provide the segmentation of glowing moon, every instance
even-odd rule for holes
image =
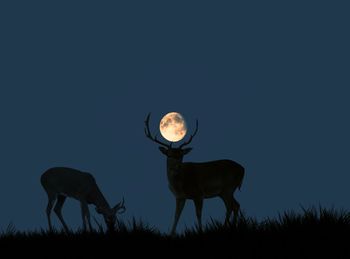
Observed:
[[[181,140],[185,137],[187,130],[186,122],[181,114],[176,112],[171,112],[167,114],[161,119],[159,128],[161,133],[163,137],[169,141],[174,142],[180,141]]]

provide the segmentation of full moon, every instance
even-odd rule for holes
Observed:
[[[171,112],[167,114],[161,119],[159,128],[162,135],[165,139],[172,142],[176,142],[181,140],[185,137],[187,130],[186,121],[185,123],[184,117],[179,113],[175,112]]]

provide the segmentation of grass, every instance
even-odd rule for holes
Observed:
[[[115,227],[115,231],[105,232],[100,224],[98,231],[90,232],[79,231],[70,233],[59,231],[49,232],[45,230],[30,232],[17,231],[12,224],[0,234],[0,244],[4,244],[8,247],[30,247],[26,251],[40,252],[43,247],[64,255],[68,252],[71,257],[81,257],[84,253],[109,254],[125,253],[132,255],[136,253],[144,255],[161,253],[165,249],[173,255],[182,255],[190,253],[206,255],[213,254],[217,256],[221,254],[229,255],[229,258],[297,258],[304,257],[313,258],[320,257],[337,258],[350,257],[350,213],[343,210],[327,209],[317,208],[302,209],[301,214],[290,211],[279,214],[277,218],[260,221],[243,215],[238,220],[238,224],[225,226],[220,222],[213,220],[204,227],[203,232],[195,228],[190,228],[175,236],[171,236],[160,232],[156,228],[134,219],[129,222],[119,222]]]

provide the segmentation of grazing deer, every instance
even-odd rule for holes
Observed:
[[[67,196],[80,201],[83,224],[83,230],[86,231],[86,219],[91,232],[92,229],[88,204],[95,204],[97,213],[104,215],[103,216],[108,229],[112,228],[115,225],[117,213],[122,213],[126,210],[124,204],[124,199],[115,206],[111,208],[97,185],[95,179],[91,174],[82,172],[75,169],[62,167],[55,167],[48,170],[41,175],[41,183],[48,196],[48,204],[46,210],[47,217],[48,219],[49,229],[52,230],[51,220],[50,216],[52,208],[56,200],[57,200],[54,210],[67,233],[69,230],[62,216],[61,211]]]
[[[177,224],[187,199],[193,199],[195,206],[199,229],[203,229],[201,219],[203,199],[215,197],[219,196],[225,204],[226,210],[226,214],[225,223],[228,224],[232,211],[234,214],[234,222],[236,223],[240,206],[240,204],[234,199],[233,195],[236,189],[241,187],[244,176],[244,168],[239,164],[231,160],[220,160],[198,163],[182,162],[184,156],[190,152],[193,148],[187,148],[183,149],[183,147],[191,143],[198,130],[198,119],[196,123],[196,128],[194,132],[187,141],[182,144],[177,148],[172,147],[172,143],[169,145],[158,140],[156,136],[152,136],[149,127],[150,114],[148,115],[145,122],[145,134],[147,138],[160,145],[159,149],[163,154],[167,156],[167,175],[169,188],[176,198],[176,208],[174,222],[170,233],[175,234]]]

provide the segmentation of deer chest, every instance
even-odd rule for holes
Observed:
[[[184,174],[175,173],[175,174],[168,175],[169,188],[174,195],[176,197],[181,198],[185,198],[190,199],[203,196],[203,192],[198,184],[193,177],[189,177]]]

